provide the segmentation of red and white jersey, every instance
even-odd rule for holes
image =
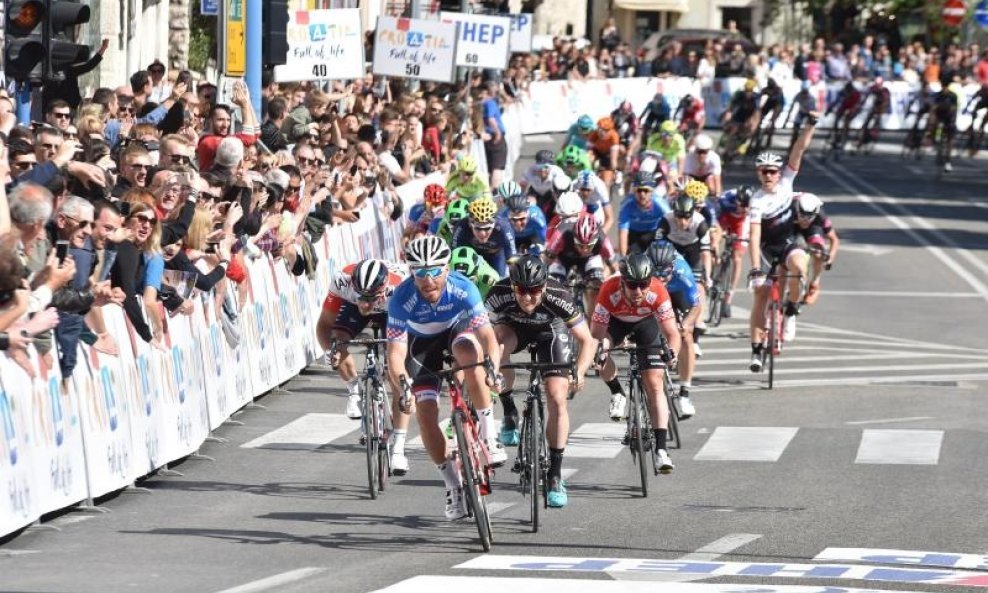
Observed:
[[[611,318],[630,323],[634,323],[653,315],[660,322],[674,318],[674,312],[669,295],[663,282],[653,277],[641,303],[633,304],[625,298],[621,285],[622,280],[620,275],[616,275],[605,280],[600,289],[592,316],[592,322],[607,326]]]
[[[337,313],[345,302],[356,304],[360,295],[352,288],[351,274],[358,263],[346,265],[342,270],[336,272],[331,280],[327,295],[322,308]],[[407,265],[388,262],[383,262],[387,267],[389,272],[385,290],[384,298],[375,303],[373,313],[388,312],[388,303],[396,287],[410,275]]]

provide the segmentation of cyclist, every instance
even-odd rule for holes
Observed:
[[[584,114],[580,116],[574,124],[570,126],[567,132],[566,138],[563,144],[564,149],[569,146],[575,146],[581,149],[586,150],[590,148],[590,136],[595,130],[595,125],[592,119],[589,115]]]
[[[670,473],[675,468],[666,450],[666,441],[669,410],[663,391],[663,377],[659,370],[664,365],[672,365],[681,343],[670,298],[662,282],[653,277],[653,270],[648,256],[643,253],[629,255],[620,264],[620,274],[607,279],[601,287],[591,318],[591,333],[606,349],[630,336],[638,348],[637,354],[641,370],[642,382],[649,401],[650,416],[654,428],[655,444],[658,450],[655,471],[664,474]],[[627,401],[617,377],[617,369],[612,357],[608,355],[599,373],[613,394],[608,408],[611,419],[618,422],[624,419]],[[662,351],[660,334],[664,335],[669,348],[669,353]]]
[[[507,275],[507,263],[515,254],[514,234],[509,224],[496,216],[497,206],[490,197],[483,197],[474,201],[467,207],[468,217],[458,223],[453,232],[452,247],[469,246],[473,248],[503,277]]]
[[[674,122],[668,120],[660,125],[658,131],[649,136],[646,143],[646,151],[657,152],[668,165],[667,177],[673,183],[677,180],[680,173],[684,170],[685,150],[686,143],[682,135],[678,133]]]
[[[685,176],[706,183],[710,190],[711,194],[716,196],[722,194],[722,165],[720,157],[713,149],[713,141],[707,134],[701,133],[694,138],[693,147],[686,155],[683,172]]]
[[[556,156],[556,164],[563,169],[564,174],[572,179],[581,171],[586,170],[593,171],[593,164],[587,151],[580,147],[572,144],[567,146]]]
[[[760,93],[761,97],[760,120],[763,123],[767,122],[767,138],[763,146],[770,149],[775,131],[775,123],[783,108],[784,102],[783,91],[773,78],[769,78]]]
[[[591,214],[583,212],[571,228],[554,233],[547,245],[545,255],[550,264],[549,273],[558,280],[565,283],[569,271],[574,268],[582,275],[585,285],[585,301],[591,305],[595,302],[599,288],[605,277],[615,271],[613,245],[602,231],[598,222]]]
[[[449,264],[451,268],[467,277],[477,288],[483,299],[490,289],[500,278],[496,270],[487,263],[472,247],[462,246],[452,250]]]
[[[746,80],[742,89],[735,92],[722,116],[724,133],[721,139],[722,144],[728,138],[732,136],[739,138],[737,145],[737,153],[742,155],[746,152],[748,141],[753,134],[759,123],[758,96],[756,92],[757,84],[754,79]]]
[[[791,210],[793,183],[804,154],[813,136],[818,114],[812,111],[807,118],[805,127],[789,155],[789,159],[783,171],[783,159],[779,154],[770,152],[761,153],[756,159],[755,166],[761,185],[752,198],[750,210],[750,249],[749,253],[754,300],[749,323],[751,335],[752,359],[749,367],[752,372],[760,372],[762,368],[762,351],[764,336],[766,306],[770,295],[770,285],[765,282],[767,272],[762,269],[762,257],[763,249],[770,262],[780,261],[780,270],[794,272],[789,284],[789,301],[786,305],[784,329],[784,338],[789,341],[795,337],[795,317],[798,313],[801,277],[806,277],[806,262],[793,238],[793,216]]]
[[[426,232],[429,228],[433,220],[442,218],[444,214],[444,210],[448,201],[448,197],[445,189],[442,185],[436,184],[430,184],[425,187],[423,194],[423,202],[413,205],[409,211],[409,217],[410,227],[415,229],[416,232]]]
[[[748,244],[750,225],[749,209],[754,188],[745,185],[725,192],[718,201],[718,223],[726,237],[734,239],[732,255],[733,265],[732,274],[730,280],[730,288],[726,295],[722,309],[722,317],[731,318],[731,302],[741,274],[743,257]]]
[[[670,209],[665,199],[657,195],[655,182],[650,174],[641,171],[636,175],[634,191],[634,199],[625,199],[618,214],[618,229],[619,253],[624,256],[635,252],[639,253],[644,252],[652,241],[661,220]]]
[[[844,140],[846,140],[850,123],[858,114],[862,108],[864,99],[862,93],[854,86],[853,82],[848,81],[826,110],[825,115],[835,111],[835,116],[832,131],[831,147],[836,150],[842,150]]]
[[[408,375],[415,400],[415,410],[424,446],[441,474],[447,490],[445,516],[451,521],[467,514],[456,460],[446,456],[447,440],[439,425],[439,382],[433,374],[443,368],[443,351],[448,348],[458,366],[481,362],[484,352],[496,352],[499,345],[477,289],[463,274],[447,269],[451,251],[443,239],[433,236],[424,236],[411,241],[405,251],[405,259],[411,270],[411,276],[398,285],[388,307],[387,335],[388,339],[387,358],[390,383],[396,402],[403,394],[402,375]],[[489,387],[483,367],[475,367],[463,372],[465,397],[469,397],[476,409],[480,438],[486,442],[492,464],[502,464],[507,458],[504,448],[497,440]],[[496,357],[492,357],[496,371]]]
[[[703,100],[690,94],[686,94],[681,99],[677,107],[672,119],[679,121],[678,131],[686,138],[692,139],[696,134],[704,129],[706,115]]]
[[[671,107],[661,91],[655,94],[653,98],[645,108],[639,118],[642,124],[642,136],[646,138],[650,135],[653,129],[671,118]]]
[[[943,125],[943,136],[939,141],[944,142],[943,155],[943,171],[952,172],[951,155],[954,138],[957,132],[956,121],[960,95],[962,90],[958,83],[951,83],[933,96],[931,109],[927,125],[926,136],[932,141],[938,125]]]
[[[972,115],[972,121],[970,125],[970,139],[968,147],[971,156],[974,156],[978,150],[985,132],[985,128],[988,123],[988,83],[984,83],[968,102],[963,113]],[[977,114],[982,110],[986,110],[980,121],[980,125],[976,127]]]
[[[452,241],[453,231],[457,226],[459,222],[467,217],[467,209],[469,205],[469,201],[465,199],[460,198],[452,200],[447,206],[442,218],[434,218],[431,222],[429,228],[429,233],[441,237],[448,243]]]
[[[622,100],[616,109],[611,112],[610,116],[614,124],[615,129],[620,137],[621,144],[628,154],[634,154],[634,145],[637,140],[639,128],[639,120],[630,101]]]
[[[348,265],[333,275],[316,328],[316,335],[320,345],[327,353],[327,361],[332,368],[337,369],[346,386],[349,395],[346,407],[346,415],[353,420],[362,418],[360,382],[353,357],[348,352],[347,343],[372,323],[382,328],[386,326],[388,306],[397,286],[408,277],[408,270],[404,265],[393,264],[377,259],[366,259],[354,264]],[[408,469],[408,462],[404,451],[405,439],[410,418],[399,410],[395,399],[393,409],[394,430],[392,440],[391,466],[396,475],[404,475]]]
[[[528,197],[522,194],[520,188],[513,182],[504,182],[513,186],[506,189],[510,192],[518,191],[504,199],[505,206],[498,215],[500,219],[508,222],[514,234],[516,254],[528,252],[539,255],[545,248],[547,224],[543,213],[536,205],[532,204]]]
[[[519,184],[523,190],[536,199],[536,203],[540,205],[547,202],[554,202],[556,198],[554,191],[554,181],[557,177],[565,175],[562,169],[554,163],[556,156],[551,150],[541,150],[536,153],[534,164],[528,167],[522,175]]]
[[[609,193],[605,182],[591,171],[581,171],[576,177],[572,184],[572,188],[580,197],[586,206],[587,211],[593,214],[602,225],[606,234],[614,224],[613,208],[610,204]]]
[[[812,256],[812,264],[813,268],[811,276],[813,280],[808,286],[804,301],[808,305],[814,304],[819,296],[821,275],[824,268],[829,269],[833,265],[840,241],[831,221],[823,211],[823,203],[815,194],[807,193],[797,193],[794,197],[796,216],[797,230],[804,240]]]
[[[620,137],[615,129],[615,124],[608,115],[598,120],[596,129],[589,136],[590,149],[594,158],[601,178],[608,188],[613,181],[615,169],[619,161],[622,149]]]
[[[574,301],[568,287],[550,277],[545,263],[535,255],[523,255],[511,268],[509,278],[501,280],[491,290],[485,302],[492,315],[495,335],[501,346],[499,364],[510,361],[511,354],[521,352],[530,344],[536,343],[538,363],[569,363],[573,357],[571,339],[575,341],[579,353],[576,363],[576,376],[569,380],[567,369],[549,370],[543,372],[548,411],[546,426],[549,456],[548,506],[558,508],[567,505],[567,493],[561,475],[563,456],[569,432],[567,404],[568,394],[583,389],[586,374],[592,362],[596,346],[581,310]],[[518,444],[517,430],[518,414],[512,398],[513,371],[505,370],[505,390],[499,395],[505,411],[501,434],[503,444]]]
[[[463,155],[455,164],[446,183],[446,191],[451,194],[455,192],[457,197],[471,199],[489,192],[490,190],[486,176],[482,175],[478,169],[478,161],[471,155]]]
[[[904,112],[904,120],[912,113],[913,105],[916,105],[915,119],[906,140],[906,147],[910,149],[919,150],[922,144],[923,138],[925,134],[921,129],[922,121],[924,115],[929,113],[933,102],[933,98],[939,90],[938,82],[936,88],[924,79],[918,92],[912,94]],[[917,159],[919,155],[917,151]]]
[[[549,222],[547,232],[547,242],[551,241],[554,234],[571,229],[581,213],[586,211],[586,207],[584,203],[576,192],[569,191],[562,194],[556,204],[555,214]]]
[[[859,149],[866,143],[871,142],[877,142],[882,121],[881,117],[889,111],[891,104],[891,98],[889,89],[885,87],[883,77],[877,76],[870,87],[863,101],[865,104],[871,97],[871,108],[861,127],[862,133],[859,137],[856,147]],[[866,129],[870,135],[867,139],[864,134]],[[874,128],[870,127],[874,124]]]
[[[699,287],[689,265],[669,241],[656,241],[649,248],[647,254],[652,264],[653,274],[665,285],[679,322],[682,348],[678,361],[677,373],[680,380],[680,418],[684,420],[695,416],[695,408],[690,397],[696,357],[693,340],[694,329],[702,310],[702,298]]]
[[[796,115],[793,121],[793,129],[790,142],[789,151],[794,143],[799,136],[806,114],[812,111],[816,108],[816,100],[812,95],[810,91],[811,83],[808,79],[801,82],[800,90],[794,97],[784,123],[783,128],[787,125],[795,109]]]

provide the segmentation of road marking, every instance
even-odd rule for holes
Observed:
[[[960,247],[944,233],[924,220],[917,217],[905,207],[886,195],[872,184],[866,182],[839,164],[831,163],[829,168],[818,165],[812,157],[806,160],[839,185],[846,189],[851,195],[877,212],[932,254],[959,277],[967,283],[986,300],[988,300],[988,287],[946,253],[939,247],[935,246],[913,228],[917,224],[937,237],[940,242],[955,249],[958,255],[975,267],[988,270],[988,266]],[[888,211],[873,198],[860,193],[852,185],[836,174],[833,170],[843,170],[844,176],[854,178],[859,185],[883,198],[884,203],[893,205],[914,221],[913,225]]]
[[[624,422],[616,423],[587,423],[581,425],[569,435],[565,454],[567,458],[614,458],[622,451],[623,447],[621,443],[625,432],[626,426]]]
[[[608,581],[604,580],[500,577],[436,576],[415,576],[373,593],[418,593],[440,591],[469,591],[473,593],[502,593],[507,590],[516,593],[544,593],[548,591],[564,591],[568,593],[655,593],[660,590],[665,593],[881,593],[876,591],[843,587],[839,589],[800,585],[773,585],[769,587],[762,585],[721,583],[717,584],[693,583],[679,583],[663,584],[659,590],[654,582]]]
[[[841,242],[840,249],[844,251],[869,254],[875,256],[881,256],[893,252],[894,248],[885,247],[869,244],[849,244],[845,242]]]
[[[556,141],[551,135],[547,134],[532,134],[524,137],[525,143],[555,143]]]
[[[889,464],[934,465],[938,463],[944,431],[937,430],[873,429],[866,429],[863,433],[855,461],[856,464]]]
[[[888,549],[848,548],[832,547],[824,550],[813,559],[819,561],[864,562],[879,564],[888,564],[981,570],[988,570],[988,556],[977,554],[902,550]]]
[[[867,376],[861,377],[778,380],[774,381],[776,388],[798,387],[809,387],[822,385],[833,386],[890,385],[902,383],[923,382],[940,382],[949,381],[955,383],[962,381],[988,381],[988,373],[968,374],[910,375],[899,375],[876,377]],[[694,390],[698,392],[711,392],[766,389],[766,380],[760,375],[748,374],[755,379],[744,381],[735,381],[728,385],[694,385]]]
[[[13,557],[32,554],[40,553],[42,550],[13,550],[15,549],[8,550],[0,549],[0,558],[9,557]]]
[[[920,417],[906,417],[902,418],[880,419],[873,420],[851,421],[844,422],[847,425],[863,425],[868,424],[891,423],[899,423],[933,419],[933,417],[928,417],[922,416]]]
[[[359,422],[352,420],[341,414],[319,413],[309,413],[281,427],[241,445],[242,448],[292,449],[290,450],[306,449],[314,450],[343,436],[359,429]]]
[[[698,549],[694,552],[680,557],[679,560],[690,561],[712,561],[745,545],[762,537],[761,534],[736,533],[727,535]]]
[[[774,372],[775,376],[784,375],[811,374],[821,374],[887,372],[963,369],[988,369],[988,361],[982,362],[937,364],[918,365],[920,364],[904,365],[831,367],[810,369],[804,368],[776,368]],[[742,370],[736,371],[704,371],[699,379],[707,379],[711,377],[733,377],[738,375],[750,374]],[[777,365],[785,365],[786,357],[777,360]]]
[[[305,579],[328,570],[327,568],[307,567],[286,572],[253,581],[231,588],[220,591],[217,593],[254,593],[284,586],[291,583]]]
[[[518,503],[510,502],[488,502],[487,506],[489,515],[493,516],[516,505]]]
[[[795,427],[717,427],[699,452],[694,456],[694,460],[731,461],[755,461],[774,462],[778,460],[799,429]]]
[[[95,515],[65,515],[49,522],[50,525],[59,526],[59,527],[83,522],[91,519],[95,517]]]
[[[424,445],[420,434],[412,439],[406,441],[406,451],[411,450],[420,450],[424,451]],[[451,421],[450,417],[440,420],[439,424],[440,428],[445,432]],[[495,435],[499,435],[502,419],[495,419]],[[449,440],[449,444],[455,441]]]
[[[975,292],[955,293],[933,292],[880,291],[832,290],[828,289],[822,293],[831,296],[877,297],[886,298],[886,297],[895,298],[901,297],[908,298],[925,298],[948,299],[982,298],[981,294]]]
[[[906,352],[885,352],[887,353],[863,354],[852,354],[829,356],[785,356],[786,363],[793,363],[878,360],[940,358],[956,359],[961,358],[988,362],[988,356],[974,355],[962,355],[954,353]],[[697,361],[697,368],[701,369],[716,366],[734,365],[743,368],[750,362],[750,357],[730,359],[722,358],[711,359],[706,356]],[[750,353],[750,348],[746,351]]]

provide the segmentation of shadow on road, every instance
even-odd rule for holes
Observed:
[[[338,484],[284,483],[272,482],[261,484],[248,484],[212,481],[205,481],[177,480],[169,479],[165,480],[147,482],[142,485],[152,490],[177,490],[195,492],[239,492],[258,495],[314,499],[339,500],[367,499],[367,486],[362,486]]]

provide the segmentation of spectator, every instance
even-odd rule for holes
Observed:
[[[847,58],[843,52],[843,45],[840,43],[835,43],[832,47],[830,52],[825,59],[825,73],[828,81],[848,81],[852,79],[850,67]]]
[[[98,49],[88,61],[70,66],[63,71],[64,78],[60,81],[54,80],[47,81],[42,88],[42,102],[45,112],[50,111],[50,106],[53,101],[58,100],[65,101],[72,110],[78,108],[82,102],[78,81],[79,77],[95,69],[101,62],[103,57],[109,46],[109,39],[103,39]]]
[[[286,121],[287,115],[287,103],[283,97],[275,97],[268,102],[267,107],[267,116],[261,127],[261,133],[260,140],[269,150],[274,151],[285,150],[288,146],[288,142],[285,134],[281,131]]]
[[[160,60],[156,59],[146,68],[150,78],[151,88],[148,98],[148,102],[161,103],[172,95],[172,87],[165,76],[166,70],[165,66]]]
[[[612,54],[622,42],[620,34],[616,25],[615,19],[609,15],[601,29],[599,35],[599,42],[602,48]]]
[[[67,101],[60,99],[55,99],[47,104],[47,111],[45,115],[45,119],[48,124],[53,127],[64,132],[72,122],[72,109]]]
[[[223,105],[214,105],[210,111],[210,131],[200,139],[196,150],[199,163],[199,170],[203,171],[207,170],[212,166],[217,147],[224,138],[231,135],[241,140],[244,145],[252,144],[259,136],[259,131],[246,86],[241,81],[234,84],[232,102],[241,108],[244,118],[243,127],[241,133],[233,133],[233,125],[230,107]]]
[[[146,184],[152,164],[150,155],[144,147],[138,144],[130,144],[124,151],[120,161],[120,174],[115,185],[111,191],[111,196],[116,199],[123,199],[124,194],[133,188],[143,188]]]
[[[482,100],[485,140],[485,149],[487,160],[487,166],[490,177],[490,187],[496,187],[500,184],[506,164],[507,154],[507,145],[504,136],[505,130],[498,98],[498,85],[494,83],[487,83],[484,87]]]

